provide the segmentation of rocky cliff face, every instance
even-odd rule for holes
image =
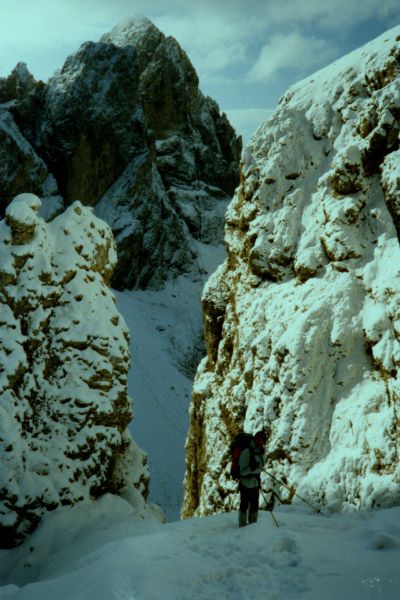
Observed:
[[[0,547],[17,545],[36,526],[44,512],[108,492],[119,493],[126,486],[136,486],[138,495],[146,496],[148,480],[145,456],[135,445],[127,430],[131,416],[131,402],[127,394],[127,373],[129,365],[128,332],[123,320],[116,310],[109,282],[116,259],[114,240],[109,227],[93,215],[92,210],[76,202],[49,224],[39,217],[40,199],[32,194],[21,194],[7,207],[5,219],[0,222],[0,443],[2,462],[0,477]]]
[[[98,43],[88,42],[67,59],[61,70],[46,84],[36,82],[21,63],[7,79],[0,80],[0,141],[6,159],[0,168],[0,184],[3,209],[15,194],[28,189],[53,200],[45,203],[58,207],[60,195],[67,206],[77,199],[84,204],[96,207],[96,213],[111,224],[117,243],[120,261],[114,273],[113,285],[118,287],[157,286],[166,278],[197,267],[194,239],[203,239],[209,243],[220,243],[220,233],[215,240],[201,223],[206,220],[221,223],[221,216],[238,182],[238,164],[241,145],[225,116],[220,114],[217,104],[200,93],[196,73],[187,56],[174,39],[166,37],[147,19],[128,20],[106,35]]]
[[[47,196],[56,191],[55,183],[49,175],[48,169],[45,163],[38,155],[33,147],[22,133],[13,116],[12,111],[16,106],[25,106],[28,101],[34,97],[38,88],[32,76],[24,63],[19,63],[7,79],[0,79],[0,143],[2,160],[0,166],[0,215],[3,216],[6,207],[14,196],[22,191],[29,189],[35,193]],[[34,108],[32,103],[30,109]]]
[[[207,356],[199,366],[194,387],[187,450],[184,515],[205,514],[237,507],[236,484],[228,479],[229,443],[239,429],[254,432],[265,425],[270,429],[267,469],[290,487],[279,486],[264,473],[262,483],[265,491],[274,488],[284,502],[291,502],[296,491],[318,505],[337,510],[384,507],[400,503],[400,368],[400,159],[399,140],[400,124],[400,28],[396,28],[365,47],[291,88],[281,101],[275,115],[261,127],[244,153],[241,184],[228,210],[226,220],[227,260],[210,279],[202,295]]]

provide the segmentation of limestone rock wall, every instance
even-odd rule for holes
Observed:
[[[61,193],[67,204],[79,199],[82,203],[93,206],[119,176],[133,157],[146,150],[146,135],[138,93],[138,73],[136,53],[133,47],[117,48],[111,44],[88,42],[66,60],[61,70],[50,80],[43,93],[43,104],[36,132],[35,143],[57,180]]]
[[[125,487],[136,487],[143,497],[147,495],[148,477],[145,455],[134,445],[126,428],[132,416],[130,399],[127,395],[127,373],[130,361],[127,328],[116,308],[109,282],[116,259],[115,245],[110,228],[92,214],[92,210],[76,201],[61,215],[48,224],[38,216],[41,201],[34,194],[21,194],[7,207],[5,219],[0,222],[0,443],[2,457],[0,475],[0,538],[2,547],[17,545],[36,526],[44,512],[108,492],[119,493]]]
[[[395,29],[288,90],[273,117],[262,126],[244,152],[241,183],[226,214],[227,261],[213,274],[202,295],[207,356],[199,366],[194,386],[187,451],[184,516],[229,510],[237,506],[236,484],[229,479],[229,443],[240,428],[253,432],[266,425],[271,431],[267,447],[269,472],[287,484],[289,491],[263,473],[262,482],[265,492],[276,491],[284,502],[292,502],[296,491],[317,505],[336,510],[385,507],[400,504],[400,258],[399,237],[400,27]]]
[[[172,184],[181,181],[194,184],[199,181],[218,187],[228,195],[232,195],[238,183],[238,165],[241,148],[241,143],[227,119],[225,113],[221,115],[217,103],[201,93],[197,74],[187,55],[174,38],[165,36],[146,18],[127,20],[102,37],[102,41],[115,44],[119,47],[126,48],[132,47],[136,50],[140,75],[139,80],[139,90],[146,122],[151,134],[156,141],[157,164],[167,188]]]

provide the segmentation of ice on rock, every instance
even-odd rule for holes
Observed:
[[[125,488],[136,486],[142,498],[147,494],[148,478],[144,455],[131,439],[127,429],[131,416],[131,401],[127,394],[127,373],[129,366],[128,330],[122,317],[116,310],[114,297],[108,285],[116,259],[115,245],[109,225],[94,216],[92,210],[76,202],[49,224],[38,216],[41,202],[34,194],[21,194],[7,207],[5,219],[0,222],[0,440],[2,459],[0,486],[0,537],[2,547],[17,545],[36,526],[44,512],[99,496],[106,492],[119,493]]]
[[[340,511],[392,506],[400,503],[400,334],[400,205],[399,138],[400,26],[291,88],[282,99],[276,112],[258,131],[242,155],[242,181],[226,213],[227,260],[214,275],[202,295],[207,357],[199,367],[194,385],[190,428],[187,445],[184,516],[230,510],[237,506],[236,485],[229,478],[229,445],[235,433],[243,428],[252,433],[264,425],[272,428],[267,448],[269,472],[288,486],[278,484],[266,474],[261,477],[265,492],[274,491],[286,502],[294,502],[296,490],[317,505]]]

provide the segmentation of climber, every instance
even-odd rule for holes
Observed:
[[[255,434],[248,447],[242,450],[239,460],[239,467],[240,471],[239,480],[240,504],[239,513],[239,528],[249,524],[257,522],[258,517],[259,499],[259,491],[261,486],[260,475],[265,463],[265,455],[264,450],[266,442],[266,434],[263,429]]]

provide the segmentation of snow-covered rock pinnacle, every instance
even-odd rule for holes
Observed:
[[[16,545],[37,525],[43,512],[101,495],[106,492],[119,493],[125,486],[137,488],[138,499],[146,495],[148,478],[144,455],[133,442],[126,428],[132,416],[130,399],[127,394],[127,373],[129,365],[128,332],[125,323],[116,309],[114,297],[108,285],[116,259],[115,245],[110,228],[92,214],[92,210],[76,202],[49,224],[39,217],[40,199],[32,194],[21,194],[7,207],[5,219],[0,222],[0,447],[2,456],[0,474],[0,546],[4,547]]]
[[[337,510],[386,507],[400,503],[400,155],[400,26],[291,88],[282,99],[275,115],[260,128],[244,152],[241,183],[226,215],[227,261],[213,274],[204,291],[203,305],[207,354],[196,374],[191,411],[191,425],[187,446],[184,516],[228,510],[237,505],[236,484],[229,479],[229,445],[235,432],[243,428],[251,433],[266,425],[271,432],[267,447],[269,472],[288,486],[280,485],[263,473],[262,482],[265,492],[273,488],[285,502],[292,502],[296,491],[313,502]]]

